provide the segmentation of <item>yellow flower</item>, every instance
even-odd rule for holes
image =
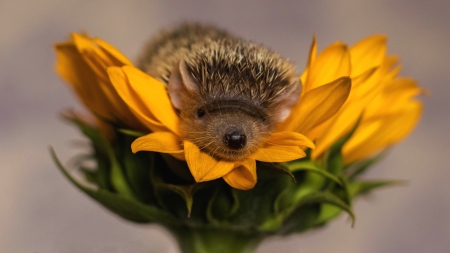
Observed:
[[[395,56],[386,56],[386,36],[376,35],[362,40],[353,46],[349,48],[345,44],[337,42],[329,46],[316,57],[317,47],[315,37],[310,52],[309,63],[301,78],[303,86],[302,96],[303,100],[309,91],[341,76],[350,76],[352,80],[352,89],[346,102],[335,115],[322,124],[313,128],[299,129],[297,122],[303,120],[294,110],[290,117],[281,125],[295,131],[299,131],[315,141],[316,147],[312,154],[313,160],[324,154],[327,149],[340,138],[350,131],[362,114],[361,122],[353,136],[343,147],[344,162],[348,163],[362,159],[404,138],[414,127],[418,121],[422,110],[422,104],[411,99],[421,92],[415,81],[407,78],[396,78],[401,67],[394,67],[398,60]]]
[[[116,124],[125,124],[125,126],[133,128],[137,130],[144,130],[145,128],[137,118],[131,113],[126,105],[116,92],[109,79],[106,69],[110,66],[116,66],[133,65],[125,56],[112,46],[106,42],[96,38],[90,38],[84,35],[73,33],[69,42],[61,43],[55,45],[57,56],[56,68],[58,73],[69,83],[80,99],[92,113],[101,119]]]
[[[203,152],[189,140],[184,140],[178,128],[178,117],[170,102],[168,95],[163,84],[145,73],[131,66],[109,67],[108,72],[112,83],[121,97],[127,104],[131,110],[144,124],[154,132],[134,140],[131,151],[150,151],[167,153],[181,160],[186,160],[192,175],[197,182],[207,181],[222,178],[232,187],[245,190],[253,188],[257,181],[256,174],[256,160],[266,162],[285,162],[305,157],[305,147],[313,148],[314,144],[302,134],[296,132],[280,130],[269,136],[264,142],[259,150],[249,156],[245,160],[233,162],[218,160]],[[314,126],[322,122],[332,115],[331,111],[343,104],[350,91],[350,78],[341,78],[331,83],[325,85],[318,90],[314,89],[302,100],[304,105],[298,112],[311,122],[307,125]],[[327,98],[331,103],[323,103]]]

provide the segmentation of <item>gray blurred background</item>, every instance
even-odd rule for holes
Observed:
[[[373,178],[404,179],[409,182],[408,186],[384,189],[357,201],[355,207],[357,222],[353,229],[345,214],[323,229],[284,238],[276,238],[263,243],[257,253],[281,252],[302,253],[341,252],[345,253],[378,252],[450,252],[450,143],[449,124],[450,114],[449,45],[450,37],[450,1],[389,0],[377,1],[192,1],[111,1],[1,0],[0,5],[0,252],[69,253],[118,253],[179,252],[170,235],[159,227],[137,225],[126,222],[105,210],[71,185],[56,168],[50,158],[48,147],[53,146],[62,160],[67,161],[79,150],[70,145],[72,140],[82,138],[77,131],[60,120],[57,114],[64,108],[83,108],[68,88],[54,73],[55,54],[52,48],[52,43],[65,40],[71,31],[86,31],[111,43],[132,59],[136,59],[146,41],[161,28],[186,20],[211,22],[253,41],[261,42],[295,61],[300,72],[304,69],[313,33],[317,35],[320,50],[337,39],[352,44],[368,35],[379,33],[388,34],[389,52],[400,55],[404,67],[400,74],[416,78],[433,95],[424,98],[425,112],[422,121],[410,137],[392,150],[389,156],[366,176]]]

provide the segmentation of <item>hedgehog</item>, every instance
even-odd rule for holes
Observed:
[[[261,45],[236,37],[225,31],[209,25],[186,23],[174,28],[160,32],[147,46],[138,64],[139,68],[165,84],[172,104],[180,118],[180,128],[182,136],[216,159],[230,161],[241,161],[261,147],[265,138],[275,130],[278,123],[282,122],[290,113],[300,96],[301,86],[293,64],[286,58]]]

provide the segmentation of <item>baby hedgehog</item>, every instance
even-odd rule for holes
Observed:
[[[301,89],[294,67],[291,62],[265,47],[233,36],[226,32],[211,26],[196,24],[184,24],[173,29],[162,32],[151,41],[138,65],[142,70],[166,84],[172,104],[180,116],[180,128],[184,138],[195,144],[204,152],[219,160],[240,161],[258,149],[266,137],[271,134],[275,127],[289,115],[292,107],[298,101]]]

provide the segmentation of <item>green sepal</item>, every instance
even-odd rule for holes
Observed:
[[[324,204],[324,203],[332,205],[337,207],[348,213],[352,221],[352,226],[354,225],[355,221],[355,216],[351,207],[338,197],[331,193],[327,192],[316,192],[311,194],[304,197],[298,204],[298,206],[301,206],[305,204],[315,203],[319,203]]]
[[[94,170],[93,169],[82,166],[80,166],[79,169],[83,174],[84,177],[87,182],[94,184],[98,186],[98,171]]]
[[[293,180],[283,172],[262,164],[258,168],[258,182],[252,190],[244,190],[230,189],[235,195],[239,205],[239,210],[228,218],[231,224],[243,228],[256,229],[268,232],[273,231],[273,232],[281,226],[280,222],[276,222],[272,223],[267,221],[275,219],[274,209],[275,210],[274,204],[276,200],[286,187],[294,184]]]
[[[340,214],[342,213],[342,209],[339,207],[335,205],[327,204],[326,203],[321,205],[320,214],[317,219],[315,223],[315,225],[319,226],[323,225],[329,221],[335,218]]]
[[[149,170],[150,172],[150,181],[154,189],[154,194],[162,207],[181,218],[182,217],[188,218],[191,214],[194,200],[193,198],[195,183],[180,184],[176,180],[172,182],[168,182],[166,178],[172,179],[177,178],[169,168],[166,162],[169,159],[177,160],[172,157],[167,157],[164,159],[162,155],[153,152],[153,159]],[[169,173],[168,175],[164,175],[164,173]],[[178,195],[176,197],[172,194]]]
[[[84,186],[75,180],[62,165],[52,148],[50,150],[52,158],[61,171],[75,186],[84,192],[105,207],[123,218],[134,222],[141,223],[157,222],[164,224],[175,225],[179,224],[179,220],[167,213],[162,211],[155,207],[146,205],[129,198],[100,189],[96,190]]]
[[[187,211],[187,217],[189,218],[191,214],[192,210],[193,202],[193,192],[195,185],[175,185],[163,183],[160,183],[155,185],[155,187],[157,191],[162,191],[160,190],[165,189],[177,194],[183,199],[186,205]],[[167,201],[162,201],[161,197],[160,200],[161,201],[165,203]]]
[[[347,205],[352,206],[352,196],[349,187],[348,181],[346,177],[344,176],[340,176],[340,180],[342,183],[341,187],[343,191],[343,195],[342,198],[346,203]]]
[[[101,189],[106,189],[104,190],[112,191],[113,189],[109,180],[110,168],[109,158],[105,155],[98,151],[94,147],[94,154],[84,154],[76,156],[69,160],[69,164],[74,167],[78,167],[81,172],[82,172],[84,176],[87,181],[96,185]],[[90,167],[86,167],[83,163],[87,161],[94,161],[96,164],[95,168]]]
[[[320,213],[320,206],[319,202],[314,204],[309,204],[300,206],[292,211],[288,217],[283,220],[283,226],[276,233],[283,235],[287,235],[293,233],[298,233],[303,232],[311,228],[316,225],[316,221]]]
[[[132,137],[141,137],[147,134],[141,132],[129,129],[126,129],[120,128],[118,129],[117,130],[117,131],[125,135]]]
[[[206,212],[206,216],[209,222],[214,225],[226,225],[230,223],[226,219],[236,213],[239,209],[239,201],[236,195],[236,192],[232,191],[230,187],[226,183],[222,182],[215,187],[214,195],[211,198],[208,204]]]
[[[309,160],[297,160],[295,161],[289,162],[285,164],[291,172],[300,171],[302,170],[311,172],[316,173],[335,182],[340,185],[342,185],[342,184],[341,180],[337,177],[321,168],[318,164],[313,161]]]
[[[111,165],[111,183],[119,195],[122,195],[129,198],[137,199],[137,198],[133,192],[124,175],[122,168],[119,163],[115,157],[115,156],[111,155],[110,157]]]
[[[290,197],[291,205],[296,205],[302,198],[315,192],[321,191],[325,187],[327,186],[327,181],[325,177],[317,173],[313,173],[304,171],[299,171],[295,174],[298,182],[292,192],[292,197]],[[301,172],[302,174],[297,173]]]
[[[349,191],[352,197],[359,196],[357,195],[367,194],[371,192],[372,190],[388,186],[404,185],[406,181],[396,180],[363,180],[359,181],[356,181],[349,184]]]
[[[109,171],[110,181],[113,188],[121,195],[131,198],[136,198],[132,190],[125,179],[121,166],[118,161],[116,157],[113,149],[111,145],[101,133],[95,128],[87,124],[78,118],[74,115],[71,117],[66,116],[66,119],[75,124],[82,131],[84,135],[90,139],[94,147],[96,154],[102,155],[106,155],[109,159]]]
[[[358,127],[361,121],[362,116],[360,116],[355,124],[351,130],[346,134],[335,142],[329,149],[326,153],[323,159],[324,166],[326,170],[332,174],[337,176],[340,175],[344,167],[343,159],[342,154],[342,149],[346,142],[351,138]]]
[[[368,159],[362,161],[356,162],[348,166],[346,170],[347,177],[351,180],[352,180],[363,174],[365,172],[372,166],[379,162],[386,156],[387,152],[388,151],[383,151],[375,156]]]
[[[121,161],[124,172],[125,178],[131,188],[136,196],[141,202],[146,203],[154,203],[153,189],[152,185],[150,181],[150,169],[154,166],[155,154],[151,152],[140,152],[133,154],[130,147],[131,143],[135,140],[135,138],[123,135],[124,134],[117,133],[117,158]]]

